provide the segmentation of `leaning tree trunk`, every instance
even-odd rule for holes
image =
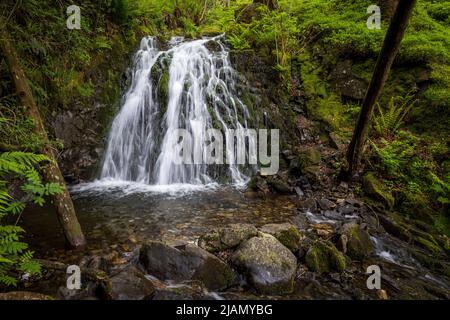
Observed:
[[[348,165],[347,170],[341,172],[341,178],[346,179],[351,179],[358,166],[369,128],[374,106],[378,99],[389,75],[390,69],[397,54],[415,4],[417,0],[400,0],[397,7],[384,40],[383,46],[379,55],[371,81],[365,97],[362,106],[352,138],[347,151],[347,159]]]
[[[6,61],[19,98],[22,105],[26,107],[27,115],[35,122],[35,131],[44,139],[45,145],[42,151],[51,161],[44,169],[45,181],[59,183],[63,189],[62,193],[54,196],[53,200],[56,207],[58,219],[63,229],[67,244],[71,248],[77,248],[85,245],[86,242],[79,223],[77,219],[73,203],[58,165],[53,150],[50,145],[46,131],[38,109],[33,97],[26,77],[20,65],[19,59],[16,51],[9,38],[4,26],[0,33],[0,48],[3,52]]]

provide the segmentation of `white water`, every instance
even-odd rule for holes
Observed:
[[[184,42],[179,38],[173,38],[167,51],[159,50],[157,41],[151,37],[142,39],[140,47],[134,58],[131,86],[124,97],[121,109],[113,122],[110,132],[101,172],[101,180],[106,184],[133,182],[143,185],[172,186],[189,185],[208,185],[224,177],[231,183],[239,185],[245,184],[248,178],[236,164],[233,150],[224,149],[231,161],[226,165],[184,164],[177,165],[173,161],[175,154],[173,134],[178,129],[187,129],[192,137],[192,150],[203,154],[207,151],[204,144],[197,141],[208,141],[207,130],[213,128],[222,130],[224,136],[229,130],[247,128],[248,110],[238,97],[235,83],[236,73],[231,66],[227,49],[221,41],[221,37]],[[212,41],[216,45],[213,53],[205,45]]]

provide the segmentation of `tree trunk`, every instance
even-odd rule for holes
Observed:
[[[351,179],[358,167],[362,151],[367,137],[374,106],[378,99],[389,75],[390,69],[397,54],[411,15],[415,6],[416,0],[400,0],[397,7],[384,40],[383,46],[379,55],[377,63],[359,115],[357,123],[354,130],[353,136],[347,151],[347,157],[348,167],[346,171],[341,172],[341,178],[346,179]]]
[[[33,97],[26,77],[21,67],[17,53],[9,38],[4,26],[0,31],[0,48],[3,52],[6,61],[19,98],[22,105],[26,107],[27,115],[35,122],[35,131],[45,140],[45,146],[42,152],[52,161],[43,169],[46,182],[56,182],[62,186],[63,192],[53,197],[54,203],[56,207],[58,219],[63,229],[67,244],[71,248],[76,248],[86,245],[85,239],[75,213],[74,206],[63,177],[58,166],[54,152],[49,143],[48,137],[38,109]]]

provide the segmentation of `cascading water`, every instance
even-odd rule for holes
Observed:
[[[219,37],[185,42],[180,38],[173,38],[169,44],[170,48],[166,51],[158,49],[158,44],[155,38],[148,37],[141,41],[140,49],[134,58],[131,86],[124,97],[122,107],[112,124],[101,173],[101,179],[132,181],[147,184],[165,185],[176,184],[204,184],[222,179],[237,185],[247,182],[247,177],[236,163],[233,150],[225,149],[228,160],[226,166],[199,163],[189,164],[175,164],[173,160],[176,155],[173,143],[173,136],[178,129],[186,129],[192,137],[192,150],[201,154],[207,152],[204,143],[198,143],[212,138],[208,136],[208,129],[220,129],[225,135],[231,130],[247,128],[248,110],[237,94],[236,85],[237,74],[231,66],[227,49]]]

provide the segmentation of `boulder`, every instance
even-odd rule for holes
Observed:
[[[284,246],[273,236],[267,234],[263,234],[259,237],[254,237],[242,243],[232,256],[232,263],[247,276],[250,283],[260,292],[264,294],[275,295],[287,294],[293,292],[293,285],[296,272],[297,260],[291,251]]]
[[[344,255],[340,252],[337,249],[331,242],[320,240],[318,240],[311,246],[306,254],[305,259],[306,264],[308,268],[312,271],[319,273],[326,273],[334,271],[341,272],[346,268],[346,260]]]
[[[300,233],[296,227],[290,223],[283,223],[281,224],[268,224],[261,227],[259,231],[272,235],[286,247],[293,252],[295,252],[299,249],[300,245],[301,237],[302,237]]]
[[[379,181],[376,178],[373,173],[369,173],[364,176],[363,181],[363,189],[366,194],[371,197],[381,202],[390,210],[394,205],[395,200],[391,193],[385,189],[384,185]]]
[[[139,260],[149,274],[154,275],[163,280],[167,279],[179,281],[188,280],[201,280],[207,288],[211,290],[220,290],[225,289],[233,284],[235,280],[235,275],[231,268],[217,257],[199,247],[190,244],[177,248],[169,246],[161,242],[152,241],[143,245],[140,250]]]
[[[151,299],[155,291],[155,289],[152,282],[145,277],[143,273],[139,271],[136,267],[128,267],[116,275],[111,277],[112,293],[112,298],[115,300],[146,300]]]
[[[341,231],[341,236],[339,236],[343,239],[339,242],[343,244],[342,248],[344,253],[345,253],[353,259],[358,260],[362,260],[368,256],[373,252],[374,248],[373,244],[370,238],[368,231],[361,228],[357,223],[352,222],[346,224],[342,226]]]
[[[203,235],[199,238],[198,245],[202,248],[210,252],[218,252],[233,248],[238,246],[242,242],[258,234],[258,230],[253,225],[247,224],[232,224],[226,227],[216,229],[208,233]]]
[[[292,188],[284,181],[280,179],[273,179],[268,182],[269,186],[273,189],[274,192],[281,194],[288,194],[292,193]]]

